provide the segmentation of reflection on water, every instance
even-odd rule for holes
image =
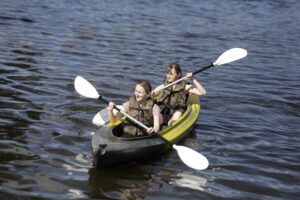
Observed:
[[[68,191],[66,195],[66,197],[70,198],[71,199],[79,199],[86,198],[86,196],[83,192],[82,190],[76,189],[68,189]]]
[[[194,175],[193,175],[190,173],[183,172],[178,174],[177,173],[177,177],[170,180],[169,184],[179,187],[187,188],[196,190],[203,191],[207,182],[208,181],[204,178]]]
[[[158,186],[151,184],[154,175],[150,174],[145,174],[145,170],[142,170],[138,167],[133,166],[129,168],[118,168],[105,170],[101,172],[94,169],[89,170],[89,182],[91,189],[89,196],[95,198],[120,199],[143,199],[145,195],[139,195],[135,192],[141,191],[150,190]],[[143,176],[138,175],[143,173]]]
[[[174,194],[178,187],[185,189],[191,189],[197,191],[204,191],[207,181],[205,178],[192,174],[192,172],[180,172],[176,170],[169,169],[165,166],[165,162],[158,160],[156,164],[159,165],[155,169],[151,166],[142,165],[138,165],[127,167],[109,169],[102,171],[98,171],[92,168],[89,172],[89,183],[91,187],[91,191],[87,195],[94,198],[121,199],[143,199],[150,195],[155,195],[157,190],[159,190],[164,186],[166,196]]]

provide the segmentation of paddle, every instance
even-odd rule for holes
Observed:
[[[221,54],[215,62],[198,70],[192,73],[194,75],[201,72],[214,66],[218,66],[226,64],[240,59],[246,56],[247,55],[247,51],[245,49],[239,48],[234,48],[230,49]],[[102,110],[95,115],[92,121],[96,126],[102,126],[109,122],[108,117],[107,108],[106,108]],[[173,82],[163,87],[155,89],[154,92],[158,92],[175,84],[187,78],[187,76],[184,77]]]
[[[233,48],[226,51],[222,54],[221,54],[217,60],[209,65],[202,68],[192,73],[194,75],[210,68],[214,66],[218,66],[226,64],[240,59],[246,56],[247,55],[247,51],[245,49],[239,48]],[[158,92],[171,86],[189,77],[187,76],[184,77],[166,85],[163,87],[155,89],[154,92]]]
[[[156,134],[157,138],[158,137],[173,147],[177,152],[179,156],[183,163],[190,167],[194,169],[201,170],[203,170],[207,168],[209,164],[207,158],[201,154],[187,147],[174,144],[164,138],[159,134]],[[104,102],[104,103],[109,104],[109,102],[102,97],[93,86],[87,80],[80,76],[76,76],[74,83],[75,89],[77,92],[83,96],[90,98],[97,99]],[[113,108],[120,112],[127,117],[127,118],[141,127],[145,129],[148,129],[148,127],[142,123],[132,117],[117,107],[116,106]]]

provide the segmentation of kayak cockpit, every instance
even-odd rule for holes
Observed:
[[[112,139],[121,140],[139,140],[143,139],[152,138],[155,136],[153,135],[139,135],[137,136],[124,133],[123,128],[123,127],[122,123],[112,128],[112,130],[109,135]]]

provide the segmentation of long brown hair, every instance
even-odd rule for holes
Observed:
[[[147,81],[140,81],[136,84],[141,86],[146,90],[144,91],[148,94],[152,91],[152,87],[150,83]]]
[[[165,75],[164,82],[166,81],[166,77],[167,73],[174,69],[175,70],[177,74],[182,74],[181,72],[181,68],[179,64],[177,63],[173,63],[169,65],[166,69]],[[181,78],[181,75],[180,76],[179,78]]]

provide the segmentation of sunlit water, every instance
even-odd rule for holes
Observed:
[[[300,108],[299,60],[300,46],[300,2],[295,0],[257,1],[226,0],[195,1],[118,1],[30,1],[6,0],[0,2],[0,182],[0,199],[256,199],[298,199],[300,189],[300,145],[299,126]],[[144,79],[150,81],[154,87],[162,83],[165,66],[173,62],[180,62],[186,74],[212,62],[223,52],[234,47],[240,47],[248,50],[248,56],[242,60],[223,66],[213,68],[197,75],[197,79],[202,83],[208,92],[201,100],[201,114],[190,136],[180,143],[204,154],[210,161],[209,169],[202,171],[190,170],[180,161],[174,151],[150,162],[98,172],[91,167],[91,133],[97,129],[91,122],[95,114],[106,105],[81,97],[75,92],[73,83],[75,76],[80,75],[91,81],[101,94],[110,100],[121,104],[131,95],[136,81]]]

